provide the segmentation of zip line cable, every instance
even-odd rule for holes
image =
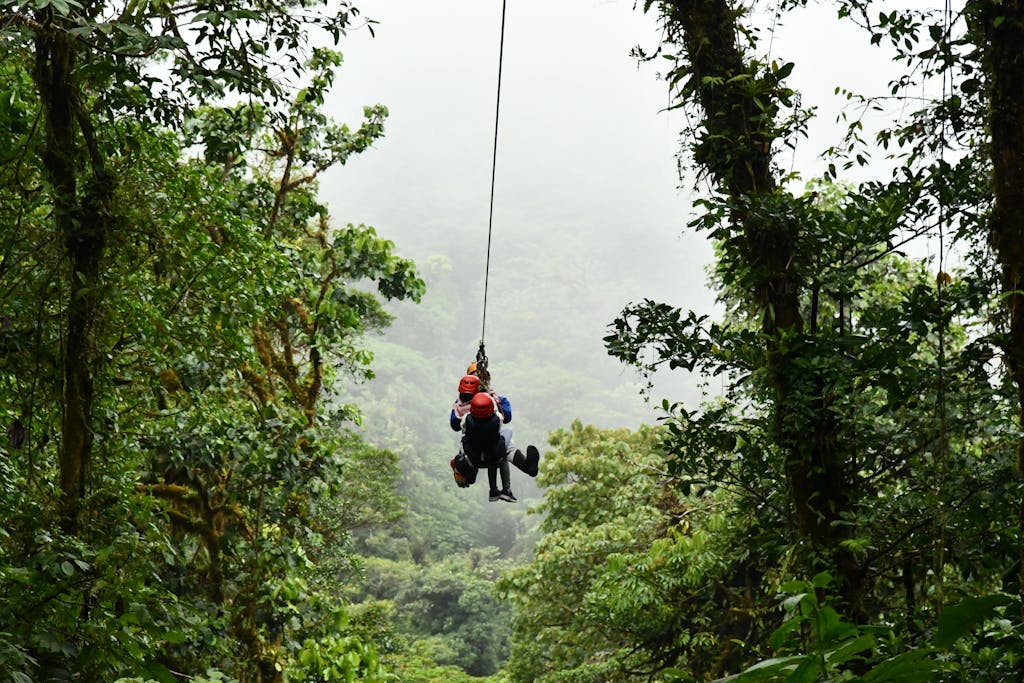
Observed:
[[[492,237],[497,153],[501,95],[501,86],[506,9],[506,0],[502,0],[498,66],[493,148],[489,211],[484,290],[480,344],[478,355],[478,363],[482,361],[486,367],[486,356],[484,352],[484,346],[489,278],[489,271]]]

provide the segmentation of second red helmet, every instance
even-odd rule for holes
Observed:
[[[470,412],[474,418],[485,419],[494,415],[495,411],[495,407],[493,399],[486,393],[478,393],[471,399]]]

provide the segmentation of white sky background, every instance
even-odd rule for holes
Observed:
[[[634,11],[631,0],[508,0],[506,20],[490,284],[499,288],[503,280],[503,251],[522,234],[516,228],[524,223],[553,226],[530,246],[539,262],[565,252],[567,245],[588,240],[622,244],[622,234],[633,236],[625,253],[608,253],[608,263],[584,270],[589,279],[616,277],[616,269],[644,269],[649,260],[658,261],[646,285],[625,291],[603,311],[594,311],[593,348],[587,351],[619,365],[604,353],[600,340],[607,325],[627,302],[647,296],[704,312],[712,307],[713,295],[706,290],[704,269],[712,250],[702,236],[682,234],[692,197],[679,189],[675,156],[680,117],[657,113],[667,105],[667,91],[648,66],[638,67],[628,52],[638,42],[652,48],[658,40],[653,17]],[[480,262],[468,266],[484,270],[501,12],[501,0],[365,0],[359,4],[365,14],[378,20],[375,40],[361,31],[344,44],[345,63],[335,84],[332,115],[354,125],[364,104],[381,102],[391,109],[384,140],[323,182],[322,191],[339,220],[370,223],[398,245],[399,252],[415,256],[422,250],[445,253],[449,225],[478,226]],[[488,306],[488,350],[492,360],[513,355],[502,347],[501,308],[491,299]],[[551,298],[558,300],[563,293],[553,288]]]
[[[657,111],[668,103],[665,89],[649,69],[638,70],[628,51],[638,42],[655,45],[654,20],[632,10],[632,0],[509,0],[507,14],[495,204],[495,253],[500,253],[504,240],[516,240],[515,221],[578,215],[620,216],[624,225],[643,226],[646,235],[677,237],[691,199],[679,191],[674,156],[679,125]],[[501,6],[500,0],[366,0],[360,4],[366,14],[380,20],[375,40],[363,34],[350,38],[335,92],[340,119],[355,122],[363,103],[381,102],[390,108],[386,139],[324,185],[340,216],[359,217],[390,233],[390,227],[427,229],[437,220],[480,226],[482,258],[486,242]],[[551,240],[586,239],[586,235],[552,234]],[[699,239],[678,253],[685,257],[704,242]],[[687,259],[698,268],[705,258]]]
[[[705,269],[712,252],[706,239],[684,228],[692,216],[692,181],[679,182],[675,157],[685,120],[681,112],[662,112],[668,101],[665,83],[656,79],[657,64],[638,65],[628,54],[635,44],[654,49],[659,38],[654,15],[645,15],[628,0],[507,0],[491,277],[492,288],[502,277],[501,252],[524,222],[555,226],[531,247],[539,259],[564,251],[566,241],[604,240],[621,245],[624,234],[630,247],[609,255],[608,265],[585,271],[588,278],[615,278],[614,263],[626,270],[649,268],[649,278],[596,314],[594,354],[600,354],[604,328],[625,303],[648,297],[700,312],[712,312],[714,295],[706,287]],[[480,271],[485,253],[501,8],[501,0],[360,0],[362,14],[379,21],[374,39],[364,30],[352,33],[341,46],[346,58],[328,105],[331,116],[357,126],[363,104],[383,103],[390,108],[385,140],[325,178],[321,190],[339,221],[371,223],[409,257],[445,252],[447,225],[479,226]],[[825,169],[816,154],[839,139],[837,85],[881,93],[894,70],[890,61],[856,26],[839,23],[831,6],[816,6],[782,17],[770,46],[773,59],[797,62],[789,84],[802,92],[804,106],[818,106],[819,117],[792,159],[788,150],[778,160],[810,177]],[[488,350],[492,358],[502,357],[500,311],[488,311]],[[770,28],[775,3],[759,3],[758,16]],[[768,32],[760,47],[768,50]]]

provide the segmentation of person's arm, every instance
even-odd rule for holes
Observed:
[[[499,409],[502,414],[504,423],[509,423],[512,418],[511,406],[509,400],[503,396],[498,396],[498,405]]]
[[[461,421],[457,415],[455,409],[453,408],[450,415],[450,426],[453,431],[461,431]]]

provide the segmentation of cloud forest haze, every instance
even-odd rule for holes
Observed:
[[[629,54],[635,46],[653,51],[660,34],[653,14],[645,15],[629,0],[512,0],[507,7],[495,192],[487,341],[497,371],[516,354],[516,340],[544,338],[556,347],[570,325],[580,371],[630,381],[630,372],[608,357],[600,341],[608,324],[626,303],[647,297],[704,314],[716,310],[706,273],[713,253],[706,237],[684,227],[692,217],[694,174],[680,178],[677,156],[686,119],[681,111],[666,111],[669,100],[659,61],[640,63]],[[361,5],[376,32],[354,31],[343,46],[346,58],[328,103],[338,120],[358,121],[361,105],[381,103],[389,108],[385,137],[368,153],[330,172],[323,182],[324,195],[340,219],[371,224],[414,259],[441,255],[458,274],[464,296],[462,336],[446,339],[454,355],[470,356],[479,336],[485,256],[501,11],[501,2],[372,0]],[[842,132],[835,120],[845,102],[833,92],[837,85],[874,92],[883,87],[885,57],[867,49],[865,36],[854,27],[837,22],[833,8],[815,5],[779,19],[767,2],[756,5],[755,14],[777,58],[799,62],[793,78],[806,106],[818,107],[820,114],[811,124],[811,137],[779,157],[797,170],[818,173],[825,167],[817,155]],[[699,378],[681,372],[657,374],[652,398],[695,401]],[[641,407],[635,391],[627,389],[617,395],[628,414],[649,421],[654,411]],[[521,287],[539,288],[542,293],[526,303]],[[509,392],[529,395],[529,379]],[[524,318],[514,314],[525,305],[533,308]],[[395,327],[399,332],[408,323],[400,317]]]
[[[512,341],[543,338],[557,347],[560,338],[572,339],[589,372],[635,379],[606,354],[600,342],[607,325],[627,301],[653,295],[698,310],[710,310],[713,298],[704,285],[710,250],[704,239],[681,231],[690,200],[687,188],[680,189],[675,159],[679,117],[658,113],[667,103],[666,91],[649,66],[638,66],[628,53],[635,44],[654,44],[654,20],[632,10],[630,2],[509,2],[507,12],[496,178],[487,333],[488,350],[500,375],[517,352]],[[460,357],[472,356],[479,334],[491,167],[501,3],[449,2],[370,2],[364,12],[379,21],[374,39],[363,32],[351,37],[335,91],[343,116],[358,115],[352,104],[382,102],[390,108],[385,136],[368,155],[334,172],[324,183],[325,194],[339,216],[372,224],[414,258],[444,254],[467,287],[459,314],[469,322],[462,337],[446,340]],[[636,391],[626,389],[622,405],[637,406]],[[531,311],[525,311],[522,287],[532,288]],[[513,393],[529,395],[528,380]],[[670,378],[677,394],[681,380]]]

